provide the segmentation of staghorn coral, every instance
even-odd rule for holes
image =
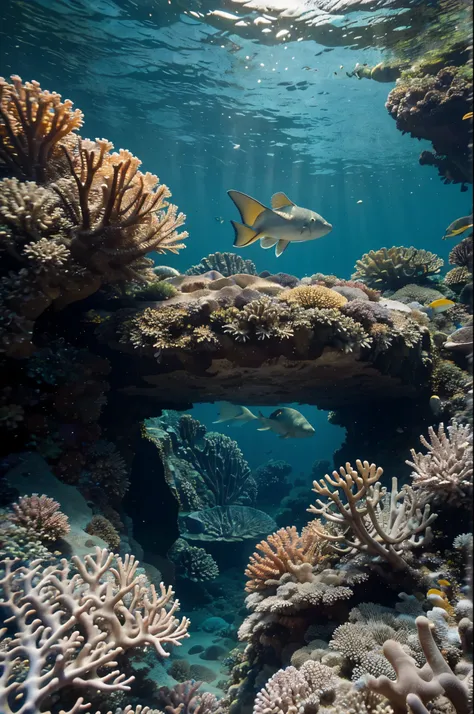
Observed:
[[[64,148],[72,178],[58,180],[53,187],[60,197],[67,216],[75,227],[68,247],[76,261],[111,282],[119,276],[128,280],[140,278],[140,271],[133,268],[136,262],[151,251],[176,253],[185,246],[181,241],[187,237],[188,233],[177,234],[186,217],[177,211],[177,207],[167,202],[171,194],[167,186],[160,184],[158,178],[150,173],[142,174],[139,170],[140,160],[124,149],[112,154],[113,145],[105,140],[79,140],[77,155]]]
[[[272,518],[262,511],[250,507],[234,505],[230,506],[217,506],[190,513],[186,516],[181,525],[181,530],[183,537],[190,539],[212,541],[239,541],[260,536],[274,530],[276,524]]]
[[[295,573],[303,562],[315,565],[321,558],[325,549],[325,543],[315,533],[314,529],[311,524],[304,528],[300,536],[295,526],[280,529],[257,544],[256,548],[259,552],[250,557],[250,561],[245,573],[248,579],[245,589],[249,592],[264,590],[273,582],[279,580],[284,573]]]
[[[369,675],[364,682],[370,690],[385,696],[393,707],[394,714],[406,714],[407,704],[413,711],[421,714],[429,710],[421,707],[421,703],[426,704],[443,694],[454,704],[456,714],[469,714],[472,685],[472,665],[469,669],[467,676],[463,679],[455,675],[443,657],[432,635],[430,621],[425,617],[421,616],[416,619],[419,641],[427,662],[420,670],[411,656],[404,651],[400,643],[389,639],[384,643],[383,652],[395,670],[397,678],[394,682],[384,676],[376,678]]]
[[[48,164],[58,150],[58,144],[68,135],[80,128],[83,123],[83,113],[78,109],[73,110],[73,103],[69,100],[61,101],[61,95],[41,89],[40,84],[35,81],[23,83],[19,76],[13,74],[11,85],[1,76],[0,81],[0,161],[15,174],[22,178],[33,179],[42,184],[46,177]]]
[[[174,544],[168,553],[168,558],[175,564],[178,576],[196,582],[203,582],[213,580],[219,576],[219,569],[214,559],[202,548],[192,546],[184,540],[180,538]]]
[[[388,249],[384,248],[364,254],[361,259],[356,262],[355,271],[351,278],[365,283],[370,286],[384,290],[391,289],[395,290],[417,279],[425,281],[428,276],[438,274],[445,261],[431,252],[421,249],[394,246]]]
[[[191,680],[176,685],[171,689],[167,687],[160,687],[158,690],[158,700],[165,714],[210,714],[217,709],[218,702],[215,696],[208,692],[198,692],[203,682]]]
[[[218,271],[222,276],[227,277],[239,274],[244,274],[257,275],[255,264],[250,259],[242,259],[242,257],[234,253],[228,252],[215,252],[201,259],[200,263],[194,265],[185,272],[185,275],[198,275],[206,273],[209,271]]]
[[[470,235],[461,240],[459,243],[452,248],[449,254],[449,264],[466,268],[471,274],[473,271],[473,237]]]
[[[425,151],[420,155],[420,164],[428,164],[436,166],[445,183],[472,183],[469,151],[470,131],[469,122],[462,121],[462,116],[472,109],[472,67],[467,65],[463,67],[445,66],[434,76],[427,75],[416,77],[406,75],[399,79],[389,94],[385,105],[389,113],[396,121],[397,128],[404,133],[409,133],[412,137],[431,141],[435,152]]]
[[[174,616],[180,604],[172,601],[173,590],[160,585],[160,595],[156,593],[154,586],[144,586],[136,575],[138,563],[132,555],[122,559],[97,548],[95,556],[73,557],[72,566],[64,559],[59,566],[43,567],[39,561],[34,561],[29,568],[19,567],[9,560],[3,562],[0,583],[3,594],[0,607],[8,609],[12,636],[8,649],[0,649],[0,710],[19,714],[49,711],[56,694],[68,686],[83,690],[92,689],[109,692],[129,690],[133,677],[128,678],[115,668],[117,656],[133,648],[151,646],[161,658],[169,656],[164,647],[168,644],[178,645],[188,634],[189,621],[185,618],[180,621]],[[24,666],[24,675],[20,681],[14,674],[17,664]],[[76,706],[72,711],[82,711]],[[0,636],[5,637],[5,629]]]
[[[420,441],[427,450],[426,454],[418,453],[411,449],[412,462],[407,459],[406,464],[415,469],[412,473],[412,486],[424,501],[450,503],[460,506],[468,506],[472,496],[473,480],[473,439],[472,428],[468,425],[460,425],[455,422],[447,428],[447,434],[443,422],[439,425],[437,433],[432,426],[428,428],[429,441],[421,434]]]
[[[347,303],[347,298],[333,290],[323,286],[313,285],[315,286],[302,286],[296,287],[284,293],[280,299],[289,302],[293,302],[304,308],[322,308],[331,309],[340,308]]]
[[[318,481],[313,481],[313,491],[328,500],[317,499],[315,506],[311,505],[308,511],[326,519],[330,524],[334,524],[338,531],[331,533],[321,530],[315,525],[315,532],[322,538],[328,541],[336,552],[351,554],[361,552],[382,561],[387,561],[394,570],[406,570],[411,567],[403,556],[406,551],[419,546],[428,541],[431,535],[430,525],[436,518],[436,514],[430,514],[430,509],[427,503],[422,510],[413,490],[406,486],[399,492],[396,478],[392,478],[392,490],[390,494],[381,484],[380,480],[384,470],[364,461],[356,460],[356,470],[349,463]],[[341,499],[344,495],[346,503]]]
[[[107,543],[108,547],[115,550],[120,547],[120,536],[118,532],[109,520],[105,517],[101,515],[94,515],[85,530],[89,534],[100,537]]]
[[[54,541],[68,534],[70,530],[68,519],[59,509],[60,505],[55,500],[44,495],[33,494],[32,496],[24,496],[20,498],[18,502],[12,505],[13,512],[9,519],[15,524],[24,528],[36,538],[43,542]]]

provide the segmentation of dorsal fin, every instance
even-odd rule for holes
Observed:
[[[296,205],[286,196],[286,194],[282,192],[278,192],[273,195],[271,201],[271,207],[276,210],[286,207],[292,206]]]

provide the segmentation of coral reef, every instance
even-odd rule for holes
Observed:
[[[376,251],[371,250],[356,262],[355,271],[351,278],[360,281],[371,287],[383,290],[395,290],[418,279],[425,280],[428,276],[438,274],[444,263],[442,259],[429,251],[421,249],[400,247],[395,246],[388,249],[382,248]]]
[[[461,67],[448,66],[441,69],[435,76],[401,77],[387,98],[386,107],[390,114],[396,121],[398,129],[404,133],[409,133],[412,137],[431,141],[435,153],[427,151],[423,152],[419,162],[436,166],[445,183],[472,183],[469,154],[470,129],[468,122],[462,121],[462,117],[472,109],[472,66],[466,65]]]
[[[9,518],[13,523],[23,528],[35,538],[43,542],[55,541],[69,533],[70,529],[67,517],[59,510],[60,506],[55,500],[44,495],[33,494],[32,496],[22,496],[17,503],[12,505],[13,512]]]
[[[427,453],[418,453],[411,449],[412,460],[405,462],[414,469],[412,475],[412,485],[420,499],[424,502],[438,503],[442,502],[454,504],[459,507],[469,507],[472,498],[473,480],[473,439],[472,428],[468,425],[459,425],[454,421],[447,429],[447,434],[443,423],[439,424],[437,433],[433,427],[428,428],[429,441],[423,435],[419,437],[423,446],[427,449]]]
[[[281,499],[290,489],[290,485],[287,480],[292,470],[292,466],[285,461],[273,459],[261,465],[253,472],[253,477],[257,485],[259,503],[280,503]]]
[[[214,559],[202,548],[192,546],[182,539],[178,539],[168,553],[168,558],[175,564],[178,576],[196,582],[203,582],[213,580],[219,576],[219,569]]]
[[[250,259],[243,259],[238,254],[227,252],[215,252],[201,259],[200,263],[186,270],[185,275],[197,275],[205,273],[209,271],[218,271],[222,276],[227,277],[238,274],[244,274],[257,275],[255,264]]]
[[[217,701],[215,695],[208,692],[198,692],[203,682],[191,680],[177,685],[171,689],[167,687],[160,687],[158,691],[158,696],[160,704],[166,714],[210,714],[217,709]]]
[[[5,594],[0,606],[8,610],[11,633],[7,648],[0,646],[0,660],[2,667],[0,678],[0,708],[10,712],[9,701],[17,701],[16,713],[49,711],[55,695],[67,686],[78,690],[127,691],[133,679],[115,669],[117,656],[130,649],[151,646],[161,658],[169,655],[165,648],[168,644],[178,645],[187,634],[189,622],[185,617],[180,622],[174,615],[180,603],[172,603],[173,591],[162,584],[160,595],[156,593],[154,586],[143,586],[136,575],[138,564],[133,556],[115,557],[116,566],[112,567],[114,556],[97,548],[95,557],[87,556],[83,561],[75,556],[70,563],[64,559],[59,566],[44,567],[36,560],[29,568],[19,567],[9,560],[3,562],[0,584]],[[15,673],[19,665],[25,669],[20,680]],[[80,711],[81,698],[73,711]],[[7,635],[3,630],[2,639]]]
[[[436,519],[436,514],[430,514],[430,509],[427,503],[422,511],[413,490],[406,486],[399,492],[396,478],[392,478],[392,491],[388,492],[380,481],[384,470],[366,462],[356,460],[356,470],[348,463],[338,471],[334,471],[319,481],[313,481],[313,490],[325,499],[318,498],[315,505],[311,505],[308,511],[322,517],[335,526],[335,532],[327,532],[315,526],[315,532],[322,538],[328,541],[336,552],[350,554],[361,552],[386,562],[396,570],[410,569],[410,565],[406,559],[407,552],[412,548],[420,546],[431,537],[430,524]],[[341,499],[344,495],[346,503]]]
[[[32,350],[32,332],[36,320],[51,305],[59,309],[95,293],[102,285],[135,281],[147,283],[156,279],[146,254],[153,251],[177,253],[187,233],[177,233],[186,218],[167,199],[171,195],[167,186],[159,184],[157,176],[139,171],[140,161],[126,150],[112,153],[113,145],[105,140],[84,140],[72,134],[82,123],[82,112],[73,110],[69,99],[62,103],[60,95],[42,90],[37,82],[24,83],[15,75],[12,84],[0,79],[0,160],[19,177],[36,179],[21,184],[16,177],[1,180],[0,219],[2,226],[2,246],[5,257],[0,278],[0,335],[2,350],[11,356],[28,356]]]
[[[108,519],[101,515],[95,514],[85,529],[87,533],[100,537],[107,543],[108,547],[114,550],[118,549],[120,546],[120,535],[113,525]]]

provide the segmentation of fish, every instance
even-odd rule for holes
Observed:
[[[258,417],[262,425],[257,431],[272,431],[280,435],[281,439],[296,438],[306,438],[314,435],[315,429],[299,411],[288,407],[279,408],[271,413],[269,417],[265,417],[260,411]]]
[[[473,117],[473,111],[470,111],[463,115],[462,120],[466,120],[474,118]]]
[[[213,424],[224,423],[230,421],[236,426],[241,426],[247,423],[259,419],[248,408],[227,402],[222,402],[219,407],[219,419],[213,422]]]
[[[439,416],[443,410],[442,402],[441,401],[440,397],[436,395],[432,395],[429,400],[429,405],[431,410],[434,415],[435,416]]]
[[[450,224],[446,230],[444,235],[443,240],[458,236],[468,229],[473,227],[473,214],[456,219]]]
[[[280,257],[291,242],[303,242],[320,238],[332,231],[332,225],[320,215],[308,209],[296,206],[283,192],[273,194],[271,201],[271,209],[244,193],[229,189],[228,194],[235,204],[241,216],[242,224],[231,220],[235,233],[234,247],[247,247],[259,239],[262,249],[268,249],[275,246],[276,257]]]
[[[449,299],[445,298],[439,298],[431,302],[427,307],[433,314],[440,314],[446,311],[456,304],[455,302]]]

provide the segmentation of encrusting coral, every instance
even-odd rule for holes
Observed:
[[[376,251],[372,250],[365,254],[357,261],[352,279],[363,282],[371,287],[383,290],[391,289],[395,290],[418,279],[426,280],[428,276],[438,274],[444,262],[441,258],[427,250],[410,247],[395,247],[388,248],[382,248]]]
[[[15,75],[12,85],[0,78],[0,160],[20,178],[36,179],[22,183],[16,178],[6,178],[0,182],[0,198],[1,246],[4,256],[0,278],[0,338],[3,351],[12,356],[27,356],[32,351],[31,340],[35,320],[52,304],[59,309],[91,295],[103,285],[132,282],[156,282],[151,261],[144,256],[152,251],[177,253],[188,233],[177,233],[186,218],[169,202],[170,190],[152,174],[139,171],[140,161],[126,150],[112,153],[113,145],[104,139],[92,141],[71,134],[82,125],[82,112],[72,109],[69,100],[62,102],[60,95],[42,90],[37,82],[23,83]]]
[[[0,647],[0,710],[17,714],[48,711],[57,693],[69,686],[79,691],[90,689],[109,692],[129,690],[134,677],[128,677],[117,669],[117,657],[129,649],[152,646],[160,657],[167,657],[166,645],[178,645],[188,634],[189,621],[184,616],[180,622],[175,616],[179,603],[173,600],[173,590],[161,584],[159,595],[153,586],[145,586],[136,574],[138,563],[132,555],[122,559],[97,547],[95,556],[73,557],[71,564],[64,559],[59,566],[43,567],[40,561],[34,561],[29,568],[19,567],[10,560],[3,561],[0,582],[4,595],[0,605],[7,610],[11,636],[7,649]],[[24,667],[24,675],[19,680],[14,672],[19,664]],[[71,712],[83,711],[82,699],[78,699]],[[0,637],[5,638],[7,632],[3,630]]]
[[[318,498],[315,505],[311,505],[307,511],[325,519],[336,527],[336,532],[327,532],[315,526],[315,532],[329,543],[336,552],[350,554],[361,552],[380,560],[388,562],[395,570],[407,570],[411,567],[404,556],[412,548],[420,546],[431,537],[430,525],[436,518],[436,514],[430,514],[430,509],[427,503],[422,511],[413,490],[406,486],[399,492],[396,478],[392,478],[392,491],[388,492],[380,481],[384,469],[364,461],[356,460],[356,470],[349,463],[318,481],[313,481],[313,490],[325,499]],[[346,502],[341,499],[344,495]]]
[[[53,542],[68,534],[70,530],[68,519],[59,509],[60,505],[55,500],[44,495],[32,494],[34,495],[21,497],[18,502],[12,505],[13,512],[10,516],[11,522],[25,529],[36,538],[43,542],[51,541]]]
[[[437,429],[437,433],[433,427],[428,428],[429,441],[421,434],[420,439],[423,446],[427,449],[427,453],[423,454],[411,449],[412,461],[406,460],[407,464],[414,469],[412,473],[412,485],[423,502],[450,503],[462,507],[470,507],[473,487],[473,435],[471,425],[464,425],[454,422],[445,429],[443,422]]]

